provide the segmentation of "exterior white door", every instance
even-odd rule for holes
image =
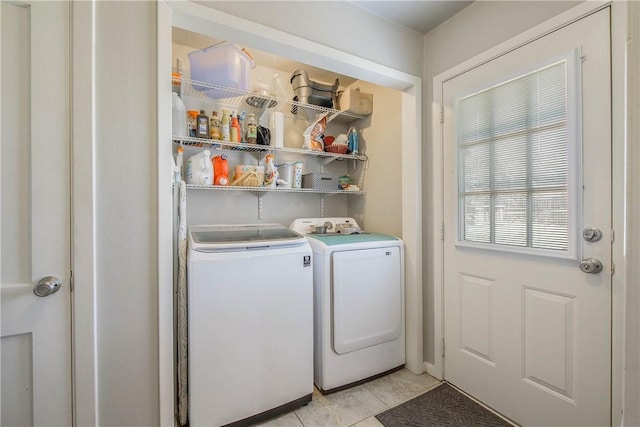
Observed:
[[[468,71],[443,83],[444,123],[444,267],[445,379],[514,421],[525,426],[610,425],[611,280],[611,201],[610,44],[609,11],[608,7]],[[601,261],[602,271],[597,273],[597,262],[583,264],[585,269],[596,269],[589,274],[581,271],[581,261],[592,258]],[[593,232],[583,237],[585,228],[598,228],[602,235],[599,241]]]
[[[70,187],[69,170],[70,142],[69,90],[70,68],[70,5],[67,1],[25,3],[1,2],[1,149],[0,153],[1,213],[0,239],[1,243],[1,422],[2,426],[68,426],[72,424],[70,261]],[[35,296],[34,285],[47,276],[58,277],[62,282],[57,292],[45,297]],[[47,293],[45,285],[38,292]]]

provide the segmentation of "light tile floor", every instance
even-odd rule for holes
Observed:
[[[322,426],[337,427],[378,427],[383,425],[376,420],[375,415],[417,396],[439,385],[440,381],[426,374],[416,375],[405,369],[398,371],[364,384],[335,393],[324,396],[314,388],[313,398],[311,402],[305,406],[259,425],[265,427],[318,427]]]

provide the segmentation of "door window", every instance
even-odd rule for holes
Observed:
[[[513,251],[520,251],[575,258],[576,244],[570,237],[577,225],[577,190],[579,138],[578,116],[576,52],[572,52],[498,83],[458,98],[456,102],[458,156],[458,245]]]

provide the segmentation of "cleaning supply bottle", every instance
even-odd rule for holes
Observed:
[[[221,127],[221,131],[222,141],[230,141],[230,113],[228,110],[224,109],[222,110]]]
[[[246,135],[246,130],[245,121],[246,113],[247,112],[243,111],[238,115],[238,119],[240,130],[240,135],[239,142],[247,142]]]
[[[247,124],[247,135],[246,140],[248,143],[255,144],[257,143],[257,125],[256,118],[255,114],[251,113],[249,116]]]
[[[177,147],[176,164],[176,165],[178,169],[177,175],[178,174],[176,181],[177,182],[179,183],[180,181],[184,180],[184,170],[183,172],[184,161],[183,152],[184,154],[184,149],[181,145]]]
[[[210,138],[209,119],[204,110],[200,110],[200,114],[197,117],[197,137],[200,138],[206,138],[206,139]]]
[[[188,110],[187,114],[188,116],[188,136],[191,137],[196,137],[197,135],[197,123],[196,125],[197,120],[198,112],[194,110]]]
[[[270,154],[265,157],[265,168],[264,187],[275,188],[278,177],[278,173],[274,161],[274,156]]]
[[[213,111],[212,114],[210,124],[210,128],[211,138],[215,140],[221,140],[221,136],[220,121],[217,111]]]
[[[178,94],[172,91],[172,135],[181,137],[187,136],[187,121],[186,108],[184,103]]]
[[[214,184],[223,186],[228,185],[228,178],[229,174],[228,169],[227,155],[223,153],[222,155],[216,156],[212,158],[213,165],[214,171]]]
[[[359,152],[359,135],[357,130],[353,127],[351,127],[348,132],[347,136],[348,140],[348,148],[347,153],[356,154]]]
[[[186,178],[187,184],[204,185],[212,185],[213,181],[213,167],[209,150],[205,150],[188,158]]]
[[[240,142],[241,135],[241,131],[238,120],[237,116],[234,111],[234,114],[232,114],[230,128],[230,141],[233,142]]]

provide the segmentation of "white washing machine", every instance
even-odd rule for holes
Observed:
[[[312,252],[305,238],[280,224],[263,225],[228,225],[192,226],[189,230],[187,269],[188,313],[188,369],[189,421],[192,426],[250,425],[310,402],[313,391],[313,297]]]
[[[405,362],[404,306],[404,259],[403,242],[396,237],[373,233],[363,233],[353,218],[305,218],[296,220],[290,225],[291,229],[307,237],[313,252],[314,288],[314,381],[318,389],[324,393],[334,392],[369,380],[403,367]],[[314,234],[314,226],[327,224],[327,234]]]

